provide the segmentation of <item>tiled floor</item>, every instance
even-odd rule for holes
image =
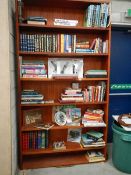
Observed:
[[[112,157],[111,159],[112,151],[112,146],[113,145],[109,144],[108,149],[108,157],[109,157],[107,162],[96,163],[80,165],[73,166],[69,167],[51,168],[45,168],[29,170],[20,171],[20,175],[96,175],[94,174],[101,175],[127,175],[127,174],[120,171],[115,168],[112,163]]]

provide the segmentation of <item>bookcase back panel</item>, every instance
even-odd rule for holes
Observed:
[[[58,7],[49,7],[51,6],[40,7],[35,6],[30,7],[32,6],[28,7],[28,6],[25,8],[24,17],[25,18],[29,16],[43,16],[43,17],[48,19],[47,24],[48,25],[53,25],[54,20],[55,18],[70,19],[77,20],[79,21],[78,26],[82,26],[84,21],[84,11],[80,9],[73,9],[72,11],[72,7],[68,8],[66,7],[62,8]]]
[[[67,142],[67,134],[68,130],[61,129],[63,130],[50,130],[50,141],[49,141],[52,146],[53,144],[53,142],[58,141],[62,141]]]
[[[102,70],[107,70],[107,58],[103,57],[99,57],[95,56],[97,57],[88,57],[86,58],[85,56],[84,61],[85,59],[84,64],[84,72],[91,69]]]
[[[40,155],[24,157],[23,160],[23,169],[39,168],[46,167],[50,167],[51,164],[53,166],[51,167],[62,166],[66,166],[78,164],[88,163],[86,156],[85,158],[85,153],[83,152],[84,153],[79,152],[74,154],[75,153],[68,152],[70,153],[64,153],[58,154],[60,153],[55,153],[55,150],[53,155],[43,155],[45,156],[41,155],[40,157]]]

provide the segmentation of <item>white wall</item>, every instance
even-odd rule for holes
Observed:
[[[125,15],[125,11],[126,13],[127,9],[131,9],[131,0],[113,0],[111,1],[112,7],[112,11],[111,9],[112,13],[112,22],[118,22],[131,23],[131,16],[130,18],[126,18]]]
[[[13,0],[8,0],[9,4],[8,9],[9,9],[8,13],[9,25],[9,51],[10,69],[10,86],[11,102],[10,106],[11,124],[11,129],[12,135],[11,133],[12,149],[12,175],[18,174],[17,173],[17,140],[17,127],[16,120],[17,122],[16,113],[16,67],[15,62],[16,58],[15,49],[15,1]]]
[[[10,70],[9,51],[9,31],[8,12],[8,1],[6,0],[0,0],[0,45],[0,173],[3,175],[11,175],[11,125],[10,106]]]
[[[16,105],[15,94],[16,90],[15,81],[15,62],[14,39],[14,27],[13,25],[15,1],[13,0],[0,0],[0,73],[0,105],[0,173],[3,175],[14,175],[16,174],[17,166],[16,137]]]

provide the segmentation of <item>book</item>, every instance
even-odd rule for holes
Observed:
[[[104,154],[102,152],[98,151],[87,151],[86,155],[87,153],[87,157],[89,162],[93,162],[104,161],[105,159]]]
[[[28,23],[26,24],[38,24],[45,25],[47,23],[47,19],[41,16],[29,16],[24,20]]]
[[[42,25],[46,25],[46,22],[44,21],[39,21],[31,20],[27,20],[27,24],[32,24],[36,25],[34,24],[38,25],[36,24]]]
[[[45,124],[43,123],[39,123],[34,126],[35,127],[41,129],[48,130],[50,129],[55,125],[51,123],[47,123]]]
[[[103,133],[93,130],[91,130],[86,133],[86,134],[93,137],[98,139],[102,137],[103,135]]]
[[[68,132],[67,141],[72,142],[76,142],[80,143],[81,139],[81,128],[79,129],[68,129]]]
[[[58,18],[54,19],[54,25],[67,26],[77,26],[78,22],[78,20],[74,20],[60,19],[56,19]]]

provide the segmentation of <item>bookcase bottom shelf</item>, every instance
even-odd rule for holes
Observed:
[[[81,154],[83,153],[77,153],[73,154],[67,153],[65,154],[60,154],[62,155],[57,154],[53,155],[35,156],[31,156],[25,157],[23,159],[23,163],[21,169],[31,169],[40,168],[53,167],[68,166],[80,164],[84,164],[88,163],[87,156],[86,158],[85,153]]]

